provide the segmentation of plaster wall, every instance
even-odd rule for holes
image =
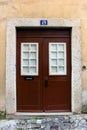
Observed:
[[[66,18],[80,19],[80,23],[81,41],[81,51],[82,58],[81,60],[83,65],[87,66],[87,0],[80,0],[82,1],[76,0],[39,0],[4,0],[0,0],[0,110],[5,110],[6,106],[5,107],[6,101],[5,103],[6,93],[6,82],[5,84],[6,78],[6,43],[7,21],[8,23],[9,19],[16,18],[63,18],[68,19]],[[86,98],[86,94],[84,94],[85,93],[87,93],[87,70],[83,70],[85,71],[82,71],[82,88],[84,92],[82,97]],[[84,102],[85,104],[85,101]]]

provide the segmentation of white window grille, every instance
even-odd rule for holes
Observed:
[[[23,42],[25,43],[21,43],[21,75],[38,75],[38,43],[34,42],[35,43],[31,42]]]
[[[66,75],[66,43],[64,42],[50,42],[49,45],[49,75]]]

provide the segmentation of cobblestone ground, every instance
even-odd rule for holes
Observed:
[[[75,115],[71,115],[73,116],[59,116],[49,117],[39,118],[39,117],[28,119],[26,119],[22,120],[24,119],[8,120],[1,120],[0,123],[0,130],[87,130],[87,116]]]

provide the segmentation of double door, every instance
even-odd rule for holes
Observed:
[[[63,36],[59,31],[56,32],[52,30],[52,34],[50,33],[51,31],[42,31],[38,30],[35,34],[35,29],[34,31],[33,29],[34,33],[31,34],[32,30],[28,32],[26,33],[26,30],[18,30],[17,43],[17,72],[16,70],[17,76],[17,85],[17,111],[22,112],[40,112],[53,111],[53,112],[57,111],[61,112],[62,111],[67,111],[67,112],[71,110],[71,65],[70,46],[70,37],[66,35],[67,36]],[[66,33],[70,31],[65,31],[64,35],[65,34],[68,34]],[[58,36],[57,32],[62,36]]]

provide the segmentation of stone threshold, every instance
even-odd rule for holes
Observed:
[[[60,112],[56,113],[48,112],[50,113],[46,112],[40,113],[36,113],[30,112],[32,113],[22,112],[17,112],[14,114],[8,114],[7,113],[6,118],[14,118],[15,120],[15,118],[19,119],[17,118],[22,119],[27,119],[35,117],[43,118],[46,117],[61,116],[69,116],[74,114],[71,112],[61,112],[59,113]]]

